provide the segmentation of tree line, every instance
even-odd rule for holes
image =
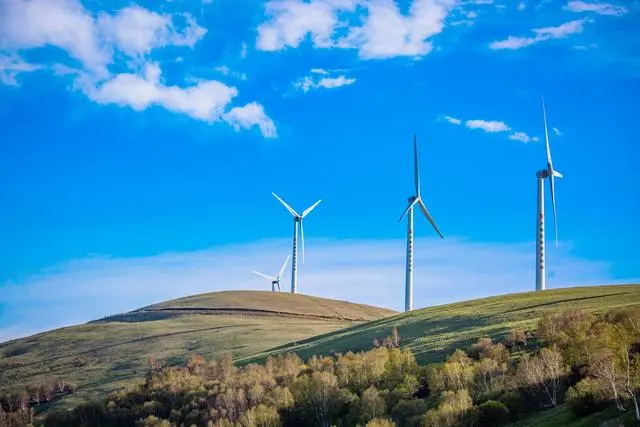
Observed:
[[[597,315],[578,310],[542,314],[535,331],[514,330],[498,341],[485,337],[465,349],[457,349],[442,363],[420,365],[409,348],[404,348],[397,328],[381,341],[375,338],[371,350],[326,356],[314,356],[304,362],[295,353],[266,358],[265,363],[236,366],[229,355],[208,362],[198,355],[191,355],[184,367],[163,367],[153,358],[144,382],[128,390],[116,391],[104,400],[82,404],[71,411],[51,413],[44,421],[46,427],[102,426],[169,427],[175,426],[236,427],[316,426],[411,427],[500,426],[565,403],[578,418],[611,406],[640,422],[638,399],[640,386],[640,309],[628,309]]]
[[[20,427],[34,423],[36,408],[41,404],[48,403],[61,396],[75,392],[77,388],[76,384],[65,382],[63,379],[57,378],[38,385],[28,386],[18,391],[9,393],[0,393],[0,427]]]

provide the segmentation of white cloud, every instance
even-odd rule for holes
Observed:
[[[438,0],[414,0],[410,9],[409,17],[402,15],[395,1],[391,0],[381,0],[368,3],[368,13],[363,26],[352,28],[350,33],[344,41],[344,45],[358,48],[360,57],[366,59],[379,59],[400,56],[422,56],[427,54],[431,51],[433,46],[429,39],[443,30],[444,26],[444,21],[454,1]]]
[[[98,29],[92,16],[77,0],[11,0],[0,2],[0,14],[3,18],[0,27],[0,48],[9,49],[28,49],[51,45],[65,50],[71,57],[80,61],[86,69],[98,74],[106,74],[106,66],[111,62],[111,53],[109,48],[102,43]]]
[[[523,3],[522,1],[518,4],[517,9],[520,11],[522,11],[526,9],[526,5],[524,1]]]
[[[446,120],[450,123],[458,125],[462,123],[463,122],[459,119],[454,117],[448,116],[444,116],[445,120]]]
[[[620,16],[625,14],[629,11],[625,7],[601,2],[570,1],[564,8],[573,12],[593,12],[602,15]]]
[[[31,64],[25,61],[17,54],[4,54],[0,51],[0,82],[7,85],[18,86],[18,82],[16,78],[19,74],[30,72],[40,69],[41,67],[37,65]]]
[[[354,78],[349,78],[343,75],[340,75],[336,77],[325,77],[331,73],[323,69],[312,69],[310,73],[325,76],[320,78],[312,76],[308,76],[301,79],[294,83],[295,87],[300,89],[304,92],[307,92],[312,89],[320,89],[318,88],[332,89],[353,84],[357,80]]]
[[[259,50],[268,51],[275,51],[290,47],[298,47],[305,37],[310,36],[315,47],[329,47],[333,44],[331,39],[335,28],[338,24],[338,11],[354,9],[357,1],[345,0],[312,0],[308,2],[301,0],[273,0],[266,3],[265,10],[270,19],[258,27],[258,36],[256,46]]]
[[[0,56],[0,82],[15,85],[18,73],[44,68],[59,76],[75,76],[74,88],[79,88],[92,100],[98,103],[128,106],[137,111],[144,110],[155,104],[170,111],[187,115],[195,119],[211,122],[219,121],[238,92],[235,88],[214,80],[196,80],[196,84],[187,87],[167,86],[161,82],[159,66],[147,59],[154,49],[170,46],[194,47],[208,31],[196,23],[190,14],[173,15],[157,13],[135,5],[125,7],[113,15],[105,12],[98,13],[96,18],[77,0],[0,0],[0,50],[9,52]],[[258,125],[265,136],[275,137],[275,127],[260,105],[254,102],[241,107],[236,107],[226,113],[227,122],[237,129]],[[49,46],[58,47],[80,62],[81,67],[59,63],[44,65],[25,63],[14,51]],[[245,80],[247,75],[232,72],[226,68],[219,68],[221,72]],[[120,71],[114,75],[109,68],[114,64]],[[136,61],[121,61],[123,55]],[[184,58],[178,57],[175,62],[182,62]],[[122,68],[134,69],[122,72]]]
[[[503,49],[519,49],[525,47],[544,41],[555,39],[561,39],[570,36],[570,35],[582,32],[584,23],[589,21],[583,19],[568,22],[556,27],[548,27],[531,30],[536,34],[534,37],[518,37],[510,36],[504,40],[492,42],[489,47],[496,50]]]
[[[473,120],[467,120],[464,125],[471,129],[480,129],[490,133],[501,132],[509,131],[511,128],[503,122],[499,121],[474,120]]]
[[[103,34],[104,40],[112,43],[117,46],[119,50],[132,57],[144,56],[150,53],[153,49],[169,45],[193,47],[206,34],[207,30],[197,24],[190,14],[183,15],[187,25],[182,32],[177,31],[170,14],[159,14],[138,6],[130,6],[121,10],[114,16],[102,12],[98,19],[98,25]]]
[[[394,0],[312,0],[308,2],[301,0],[272,0],[267,3],[266,8],[269,20],[258,27],[257,49],[268,51],[277,51],[288,47],[297,48],[308,36],[315,48],[327,48],[332,47],[358,50],[360,57],[364,59],[377,59],[401,56],[411,56],[416,57],[428,54],[433,49],[429,39],[443,30],[445,19],[454,2],[453,0],[413,0],[408,15],[403,15]],[[359,18],[363,23],[359,26],[350,26],[350,22]],[[365,9],[367,13],[363,16],[353,16],[353,12],[359,12]],[[349,15],[350,20],[340,21],[342,15]]]
[[[172,253],[143,258],[91,258],[71,261],[17,283],[8,283],[3,286],[3,310],[0,314],[0,342],[39,331],[79,323],[130,310],[165,300],[198,293],[238,289],[269,290],[271,284],[252,274],[252,270],[269,272],[277,270],[290,250],[290,238],[217,248],[189,253]],[[415,306],[421,307],[493,295],[534,290],[534,242],[506,244],[474,242],[453,238],[445,240],[418,237],[416,241]],[[307,238],[306,264],[299,271],[299,289],[305,294],[376,305],[401,310],[404,299],[404,240],[331,240]],[[578,258],[569,251],[570,245],[562,245],[559,249],[549,246],[547,265],[552,276],[547,281],[547,288],[608,283],[613,281],[609,263]],[[288,269],[281,287],[288,290],[290,273]]]
[[[243,43],[241,49],[240,55],[242,59],[246,58],[247,54],[247,44],[245,43]]]
[[[229,87],[217,81],[200,81],[196,85],[183,88],[175,86],[165,86],[160,79],[161,70],[157,64],[147,64],[144,76],[127,73],[117,74],[106,82],[96,85],[86,81],[80,86],[90,99],[102,104],[113,104],[130,107],[137,111],[143,110],[153,105],[159,105],[171,111],[183,113],[193,118],[210,122],[219,120],[225,109],[237,94],[237,90],[233,87]]]
[[[271,119],[266,115],[262,106],[255,102],[253,102],[242,107],[236,107],[224,114],[223,118],[237,130],[243,128],[247,129],[257,125],[260,131],[265,138],[273,138],[277,137],[277,133],[275,125]]]
[[[479,120],[468,120],[464,122],[464,126],[471,129],[480,129],[486,132],[495,133],[508,132],[512,130],[507,124],[501,121],[495,121]],[[539,141],[539,137],[531,137],[524,132],[514,131],[507,137],[511,140],[520,141],[526,143],[532,141],[536,142]],[[444,116],[444,119],[451,124],[458,125],[462,124],[463,120],[450,116]]]
[[[552,129],[555,134],[555,135],[560,136],[564,135],[563,134],[557,127],[553,127]]]
[[[515,132],[509,136],[509,139],[519,141],[526,143],[535,139],[530,137],[525,133],[523,132]]]

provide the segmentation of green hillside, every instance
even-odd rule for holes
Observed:
[[[375,336],[381,340],[388,335],[393,326],[397,327],[403,344],[410,347],[420,362],[440,361],[457,348],[465,348],[484,335],[494,338],[501,337],[513,328],[531,328],[544,310],[564,310],[570,308],[579,308],[595,312],[600,312],[627,306],[640,305],[640,285],[569,287],[562,289],[504,295],[426,308],[386,318],[301,341],[294,345],[281,346],[244,358],[245,362],[264,360],[265,356],[292,351],[298,353],[303,359],[313,355],[362,350],[371,348]]]
[[[26,385],[35,385],[57,377],[80,386],[73,401],[103,395],[117,388],[131,384],[142,379],[147,368],[148,357],[152,355],[165,364],[181,364],[190,353],[197,353],[209,358],[228,353],[237,358],[260,352],[272,347],[326,333],[393,314],[392,310],[296,294],[253,291],[236,291],[204,294],[170,301],[81,325],[59,329],[0,344],[0,391],[14,390]]]

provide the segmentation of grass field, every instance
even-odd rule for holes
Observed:
[[[572,427],[599,427],[607,425],[613,427],[632,425],[636,425],[632,409],[621,414],[613,405],[605,410],[580,418],[573,414],[567,405],[561,405],[556,408],[542,411],[520,422],[510,424],[506,427],[555,427],[559,426]]]
[[[147,366],[147,358],[151,355],[168,364],[182,363],[190,353],[197,353],[209,358],[229,353],[238,358],[276,346],[351,326],[360,322],[394,314],[394,312],[374,307],[294,294],[249,291],[205,294],[171,301],[81,325],[56,330],[0,344],[0,390],[6,391],[58,377],[79,385],[78,393],[62,403],[69,405],[89,397],[102,396],[115,389],[129,385],[143,377]]]
[[[539,292],[512,294],[426,308],[385,318],[339,331],[332,332],[287,346],[281,346],[244,358],[243,362],[260,361],[267,356],[283,352],[294,351],[304,358],[317,354],[363,350],[371,348],[374,337],[382,339],[389,334],[393,326],[397,327],[402,340],[401,344],[411,347],[420,362],[439,361],[445,358],[457,348],[466,348],[482,336],[502,337],[512,328],[531,328],[544,310],[564,310],[570,308],[580,308],[595,312],[600,312],[619,307],[640,305],[640,285],[622,285],[620,286],[601,286],[569,288]]]

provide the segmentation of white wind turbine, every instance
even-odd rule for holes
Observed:
[[[302,220],[322,201],[319,200],[305,210],[300,215],[278,196],[272,192],[273,196],[277,198],[289,212],[293,215],[294,219],[293,248],[291,286],[291,293],[297,293],[297,249],[298,225],[300,225],[300,229],[302,252],[302,260],[304,264],[304,238],[303,225]]]
[[[290,257],[288,255],[287,257],[279,272],[276,277],[271,276],[255,271],[252,272],[257,275],[258,275],[270,280],[272,285],[272,292],[275,292],[276,285],[279,293],[281,291],[280,282],[281,277],[285,269]]]
[[[549,184],[553,211],[556,248],[558,245],[558,236],[556,211],[554,177],[562,178],[563,176],[556,170],[553,167],[550,149],[544,100],[542,97],[542,104],[545,133],[547,164],[546,169],[541,170],[536,173],[537,179],[537,223],[536,246],[536,291],[545,290],[546,286],[545,258],[544,199],[544,180],[549,178]]]
[[[439,236],[444,239],[443,235],[438,228],[426,207],[421,197],[420,189],[419,168],[418,153],[416,137],[414,134],[414,172],[415,194],[408,199],[409,205],[401,215],[400,222],[408,212],[407,250],[406,259],[405,294],[405,312],[413,310],[413,250],[414,238],[413,227],[414,219],[413,210],[415,205],[418,205]]]

